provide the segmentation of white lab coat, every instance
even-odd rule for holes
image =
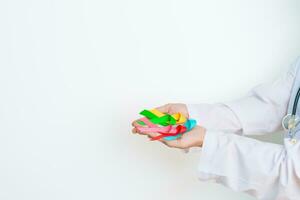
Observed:
[[[235,191],[245,192],[259,199],[268,200],[300,200],[300,141],[293,145],[288,138],[284,138],[284,145],[280,145],[261,141],[243,136],[247,135],[271,133],[281,129],[281,122],[287,111],[294,81],[296,77],[296,72],[299,65],[299,58],[291,67],[288,72],[283,75],[273,82],[263,84],[259,85],[253,89],[245,96],[237,100],[228,102],[211,104],[187,104],[190,117],[196,119],[200,125],[204,126],[207,130],[202,148],[198,167],[200,180],[213,180]]]

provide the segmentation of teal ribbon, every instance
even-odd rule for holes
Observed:
[[[186,133],[187,132],[191,130],[196,126],[197,122],[196,120],[192,119],[188,119],[184,124],[184,127],[185,125],[187,129]],[[169,136],[163,138],[168,141],[174,140],[181,137],[182,134],[181,134],[174,136]]]

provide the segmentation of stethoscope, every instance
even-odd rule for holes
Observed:
[[[293,107],[291,115],[290,113],[285,116],[282,121],[282,127],[286,130],[291,142],[295,144],[297,141],[295,137],[296,132],[295,130],[299,123],[300,123],[300,119],[298,115],[296,115],[296,114],[298,103],[300,96],[300,88],[299,88],[296,95],[293,106]]]

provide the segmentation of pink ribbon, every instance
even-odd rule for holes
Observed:
[[[159,133],[161,134],[150,139],[152,140],[156,140],[160,139],[164,137],[171,136],[175,136],[182,133],[186,132],[187,128],[185,126],[179,125],[177,127],[173,127],[172,125],[162,127],[158,127],[158,126],[150,122],[150,120],[146,118],[142,118],[138,120],[143,122],[148,126],[146,127],[140,126],[136,127],[138,131],[145,133]]]
[[[151,123],[149,119],[145,118],[142,118],[138,120],[141,121],[145,123],[148,127],[146,127],[140,126],[136,127],[138,131],[145,133],[176,133],[176,128],[175,128],[171,125],[166,126],[162,127],[159,127],[155,124]]]

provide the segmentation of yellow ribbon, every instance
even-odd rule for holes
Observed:
[[[187,119],[186,118],[185,116],[180,113],[176,113],[171,115],[176,121],[176,124],[180,124],[185,123]],[[152,109],[152,110],[149,111],[152,112],[154,114],[158,117],[162,117],[167,114],[163,113],[156,109]]]

